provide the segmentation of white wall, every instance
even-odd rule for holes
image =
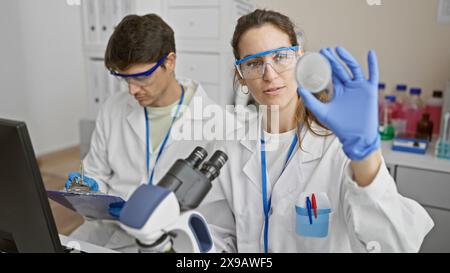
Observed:
[[[84,63],[82,55],[81,16],[81,8],[77,6],[69,6],[65,0],[7,0],[1,2],[1,20],[8,21],[1,24],[2,36],[5,29],[11,38],[11,42],[5,45],[1,43],[1,51],[7,58],[6,62],[2,61],[0,78],[2,82],[6,81],[6,89],[12,89],[6,94],[3,87],[0,101],[0,115],[25,120],[28,126],[35,150],[38,155],[79,144],[78,122],[86,109],[85,105],[86,91],[84,72]],[[10,69],[9,73],[2,72]]]
[[[0,50],[0,80],[1,84],[0,89],[0,117],[3,118],[24,120],[28,118],[28,113],[26,91],[24,87],[23,65],[22,46],[21,37],[19,31],[19,27],[17,18],[19,13],[18,1],[2,1],[0,11],[0,33],[1,37]]]
[[[297,25],[303,29],[307,37],[307,45],[309,50],[317,50],[323,47],[332,47],[338,45],[344,45],[367,67],[366,52],[372,48],[377,51],[380,63],[381,80],[387,82],[390,87],[399,82],[414,86],[422,87],[428,94],[435,89],[445,90],[446,83],[450,78],[450,25],[441,25],[437,23],[438,0],[381,0],[382,6],[369,6],[365,0],[257,0],[258,6],[274,9],[287,15],[293,19]]]

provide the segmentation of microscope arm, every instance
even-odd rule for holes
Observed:
[[[138,240],[138,242],[143,248],[152,249],[154,245],[156,249],[165,249],[164,246],[157,246],[163,244],[160,238],[168,238],[167,244],[177,252],[186,253],[194,253],[198,252],[202,253],[215,252],[213,241],[206,221],[201,214],[192,210],[181,213],[178,201],[174,193],[162,187],[150,185],[141,185],[133,194],[127,202],[122,211],[120,217],[120,224],[123,229]]]

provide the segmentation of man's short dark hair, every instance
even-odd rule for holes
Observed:
[[[170,26],[156,14],[149,14],[144,16],[132,15],[126,16],[117,26],[109,40],[105,54],[105,65],[109,70],[118,71],[123,71],[136,64],[143,64],[156,62],[164,56],[172,52],[176,53],[174,32]],[[161,67],[165,68],[164,63]]]

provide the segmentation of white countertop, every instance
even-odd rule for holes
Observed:
[[[386,164],[391,165],[399,165],[403,166],[428,170],[444,172],[450,173],[450,160],[442,159],[435,157],[435,143],[431,143],[425,155],[421,155],[417,154],[404,152],[392,151],[391,147],[392,145],[392,141],[382,141],[382,151]]]

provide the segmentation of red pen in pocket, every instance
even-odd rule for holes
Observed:
[[[312,207],[314,212],[314,216],[316,220],[317,218],[317,206],[316,199],[314,194],[312,194]]]

